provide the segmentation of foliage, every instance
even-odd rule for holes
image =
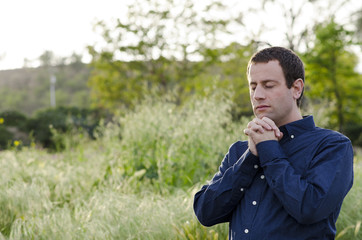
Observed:
[[[5,149],[9,146],[13,138],[13,134],[4,126],[0,125],[0,150]]]
[[[225,11],[224,6],[221,2],[204,2],[197,4],[190,0],[185,1],[167,0],[152,0],[139,4],[131,3],[127,9],[127,18],[117,18],[117,23],[110,27],[101,21],[97,26],[100,30],[106,46],[90,46],[89,51],[93,58],[92,63],[93,71],[89,82],[96,104],[113,110],[124,107],[132,107],[134,103],[142,99],[154,91],[159,95],[174,91],[184,96],[190,94],[194,90],[193,81],[196,85],[206,81],[209,85],[214,72],[209,73],[213,66],[205,70],[204,60],[208,62],[218,60],[219,56],[213,56],[220,45],[220,38],[227,34],[227,26],[236,20],[229,16],[228,20],[212,13]]]
[[[64,137],[64,133],[71,134],[77,132],[83,132],[89,139],[94,139],[94,131],[101,119],[105,118],[106,121],[108,117],[106,111],[99,109],[85,109],[73,107],[56,107],[58,108],[45,109],[37,112],[34,117],[28,118],[25,115],[15,111],[5,111],[0,113],[0,149],[6,149],[10,147],[14,147],[28,146],[36,143],[43,147],[55,150],[62,150],[64,147],[66,139]]]
[[[357,146],[362,147],[362,123],[360,122],[351,122],[349,123],[348,123],[344,130],[346,135],[349,137],[353,144],[353,145]],[[361,117],[360,119],[362,119]]]
[[[362,86],[360,83],[361,77],[354,69],[357,63],[357,57],[348,50],[348,46],[352,44],[351,39],[351,32],[345,30],[343,26],[336,24],[333,18],[329,22],[321,24],[316,27],[316,39],[313,47],[309,52],[305,54],[306,70],[307,74],[306,79],[308,78],[306,95],[317,101],[321,98],[322,93],[323,97],[334,103],[332,115],[330,117],[330,127],[336,128],[343,133],[347,122],[354,122],[359,123],[361,119],[361,100]]]
[[[362,187],[362,153],[361,149],[356,149],[355,153],[356,153],[355,159],[354,170],[354,186],[350,192],[347,196],[343,204],[339,219],[337,225],[338,234],[336,235],[336,239],[362,239],[362,230],[360,229],[362,220],[362,203],[361,199]]]
[[[253,115],[250,110],[248,89],[245,74],[246,66],[251,54],[260,47],[260,42],[253,40],[245,45],[235,42],[225,45],[220,45],[215,37],[216,33],[220,35],[227,32],[228,26],[237,22],[237,26],[242,24],[242,20],[237,21],[233,18],[208,20],[208,15],[216,9],[214,5],[222,9],[223,5],[216,1],[199,16],[192,3],[187,1],[183,4],[190,6],[179,12],[175,11],[178,1],[169,1],[161,5],[161,0],[148,1],[147,7],[141,9],[138,5],[129,6],[127,14],[128,19],[123,18],[117,19],[117,24],[109,27],[101,21],[98,26],[101,30],[105,45],[88,47],[93,58],[92,63],[93,68],[92,75],[89,82],[96,104],[109,109],[114,112],[121,111],[125,108],[132,108],[147,96],[154,96],[167,94],[171,92],[176,93],[177,101],[181,105],[194,95],[207,97],[219,89],[230,91],[229,98],[233,101],[232,114],[236,120],[245,115]],[[301,35],[300,41],[305,41],[307,50],[302,54],[306,64],[307,81],[306,97],[316,105],[324,98],[335,105],[326,117],[330,120],[329,127],[345,133],[351,133],[348,126],[358,129],[362,111],[358,111],[361,105],[361,75],[355,71],[358,60],[356,55],[350,50],[350,46],[358,44],[354,40],[352,32],[345,29],[343,25],[337,24],[334,19],[328,17],[326,21],[315,25],[313,34],[307,34],[312,31],[308,25],[302,34],[291,32],[288,36],[290,47],[296,46],[293,35]],[[299,12],[304,5],[316,5],[320,8],[325,4],[320,2],[303,1],[299,10],[288,9],[284,6],[285,16],[290,23],[290,27],[292,31]],[[169,25],[188,33],[205,33],[210,39],[190,40],[195,35],[185,34],[185,38],[177,38],[178,34],[169,29]],[[336,12],[346,2],[328,2]],[[280,1],[264,1],[265,4],[280,4]],[[358,142],[359,136],[353,136],[353,142]],[[151,16],[156,21],[150,22],[146,20]],[[195,24],[184,26],[192,19]],[[126,39],[135,38],[132,42]],[[217,44],[208,44],[213,41]]]
[[[231,103],[218,96],[208,102],[197,98],[184,108],[176,105],[169,99],[146,101],[143,106],[136,107],[139,111],[128,112],[121,120],[119,125],[116,121],[99,130],[103,133],[95,141],[91,141],[80,134],[67,135],[63,137],[80,144],[68,144],[61,153],[52,153],[26,146],[20,151],[0,151],[0,167],[2,171],[0,178],[0,239],[143,239],[147,240],[164,239],[227,239],[227,223],[208,228],[201,226],[194,215],[192,206],[193,196],[206,180],[212,177],[229,145],[240,138],[241,128],[245,123],[235,126],[229,125],[231,116],[226,113]],[[355,170],[355,182],[351,192],[347,195],[337,224],[339,240],[360,239],[362,232],[358,227],[361,220],[361,152],[356,149]],[[145,151],[144,163],[152,161],[151,154],[161,162],[166,152],[174,160],[179,157],[175,163],[188,164],[189,173],[179,165],[177,169],[170,160],[164,161],[164,167],[157,169],[165,179],[173,175],[181,177],[179,172],[191,175],[195,168],[206,167],[200,174],[206,174],[193,182],[176,182],[161,185],[155,178],[146,177],[146,171],[128,169],[129,174],[125,175],[125,169],[130,163],[132,168],[136,168],[142,154],[136,152],[137,148],[130,145],[139,143],[138,150]],[[199,143],[204,141],[212,147]],[[147,147],[140,146],[143,142]],[[161,192],[159,187],[166,189]],[[181,153],[175,154],[175,150]]]
[[[25,124],[27,120],[27,117],[23,114],[19,112],[15,111],[5,111],[0,113],[0,118],[4,119],[2,124],[3,124],[7,126],[15,126],[22,130],[26,129],[25,128]]]
[[[0,93],[1,97],[0,106],[0,111],[8,111],[12,109],[27,115],[27,117],[32,116],[38,110],[46,108],[50,106],[50,95],[49,91],[50,87],[50,77],[52,73],[56,78],[56,82],[55,86],[56,92],[56,102],[58,106],[72,106],[82,108],[86,108],[90,107],[90,103],[89,90],[87,84],[88,78],[90,74],[90,70],[88,66],[80,62],[75,59],[67,64],[52,66],[33,68],[26,68],[2,71],[0,71]]]
[[[16,145],[19,145],[20,142],[25,143],[27,143],[28,137],[28,132],[26,126],[28,118],[23,114],[19,112],[15,111],[5,111],[0,113],[0,150],[5,149],[12,146],[11,145],[16,141],[17,141]]]
[[[196,219],[192,219],[191,221],[188,221],[179,227],[176,228],[178,234],[177,237],[178,240],[192,240],[197,239],[210,240],[229,239],[228,236],[228,228],[227,230],[228,225],[226,224],[219,224],[212,228],[207,228],[202,226]]]
[[[240,138],[239,124],[233,123],[230,113],[230,104],[225,104],[226,99],[221,96],[215,96],[212,100],[198,99],[196,98],[183,106],[179,106],[170,99],[159,101],[148,99],[141,105],[137,106],[135,110],[122,117],[119,122],[121,130],[104,131],[103,139],[114,144],[115,155],[111,166],[116,165],[124,177],[138,176],[140,180],[150,181],[160,191],[167,191],[168,186],[189,187],[211,175],[221,159],[223,158],[224,152],[234,139]],[[120,137],[124,141],[119,142]],[[117,125],[112,125],[117,129]]]
[[[87,132],[90,138],[93,138],[94,131],[95,127],[99,124],[100,119],[105,116],[100,109],[83,109],[72,107],[58,107],[42,110],[37,112],[34,117],[30,118],[27,123],[27,127],[29,132],[33,132],[33,135],[36,141],[40,143],[47,148],[60,150],[64,147],[64,143],[61,138],[56,138],[58,135],[55,133],[65,133],[71,131],[77,130],[81,130]]]

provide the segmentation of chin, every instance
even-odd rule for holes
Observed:
[[[272,114],[264,113],[258,113],[260,114],[256,114],[256,117],[260,119],[263,119],[261,118],[266,117],[274,121],[275,123],[275,119]]]
[[[270,115],[269,117],[267,113],[256,113],[254,114],[257,118],[262,119],[263,117],[267,117],[270,118]]]

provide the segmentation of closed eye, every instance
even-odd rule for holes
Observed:
[[[251,91],[254,91],[256,89],[256,85],[252,84],[254,85],[250,85],[249,87]]]

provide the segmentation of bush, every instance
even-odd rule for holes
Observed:
[[[86,131],[90,138],[94,138],[94,130],[98,125],[100,120],[105,114],[101,110],[81,109],[74,107],[58,107],[54,108],[42,110],[36,113],[34,117],[30,119],[27,124],[27,129],[29,132],[33,132],[33,135],[36,141],[40,143],[43,147],[55,150],[60,150],[65,147],[62,141],[63,138],[54,138],[54,133],[65,133],[70,131],[77,130]]]
[[[230,144],[239,139],[245,123],[233,124],[228,113],[229,103],[222,99],[215,98],[210,100],[196,99],[182,108],[167,100],[146,102],[135,111],[127,113],[119,122],[115,121],[99,128],[103,134],[94,141],[82,141],[81,135],[64,134],[63,139],[71,138],[81,143],[74,146],[69,144],[65,145],[67,151],[52,153],[37,148],[24,148],[20,151],[0,151],[0,167],[2,171],[0,178],[0,239],[140,239],[144,240],[165,239],[227,239],[228,231],[228,224],[221,224],[208,228],[201,226],[198,222],[192,208],[193,196],[200,188],[215,172]],[[362,211],[361,202],[362,164],[362,151],[356,147],[355,170],[355,182],[343,205],[337,224],[337,240],[362,239],[361,222]],[[194,178],[197,183],[191,187],[187,187]],[[154,164],[154,168],[147,168],[149,163]],[[160,189],[167,190],[160,194]],[[174,182],[175,187],[170,186]]]
[[[5,111],[1,113],[0,114],[0,118],[4,119],[3,120],[3,124],[6,126],[11,126],[16,127],[20,130],[25,132],[26,128],[27,117],[23,114],[19,112],[15,111]]]
[[[0,124],[0,150],[6,149],[13,138],[13,134],[9,131],[7,130],[5,126],[1,126]]]
[[[27,119],[27,117],[21,113],[20,113],[16,111],[5,111],[1,113],[0,114],[0,150],[6,149],[7,147],[11,145],[12,142],[16,141],[24,143],[28,143],[28,133],[26,129]]]
[[[114,124],[103,130],[103,140],[112,146],[107,146],[122,172],[123,176],[127,177],[138,175],[141,180],[149,180],[157,189],[164,190],[169,186],[182,187],[189,187],[196,183],[207,180],[215,173],[229,146],[235,141],[241,138],[242,132],[237,123],[233,122],[230,112],[231,104],[221,97],[215,97],[211,99],[195,99],[182,106],[176,104],[166,99],[155,101],[149,100],[136,107],[135,111],[130,112],[120,119],[119,124]]]
[[[358,146],[362,147],[362,125],[359,121],[358,123],[347,123],[345,129],[345,134],[349,137],[352,142],[354,146]]]

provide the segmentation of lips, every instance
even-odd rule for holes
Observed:
[[[267,109],[271,106],[265,105],[259,105],[254,108],[258,111],[262,111]]]

